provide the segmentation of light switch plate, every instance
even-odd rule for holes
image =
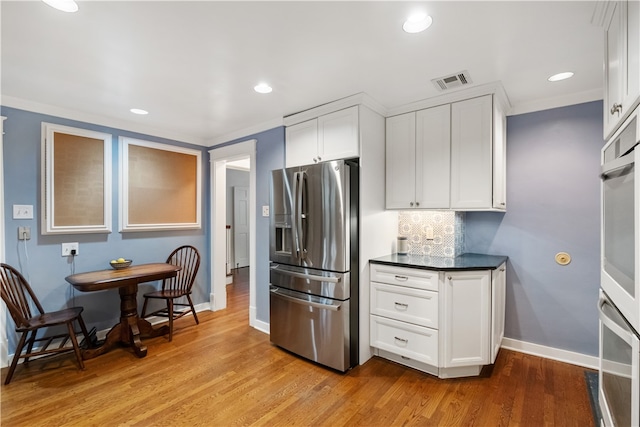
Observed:
[[[262,216],[265,217],[269,217],[269,206],[267,205],[263,206],[262,207]]]
[[[33,205],[13,205],[13,219],[33,219]]]

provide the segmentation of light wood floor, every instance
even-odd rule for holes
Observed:
[[[476,378],[442,380],[376,357],[342,375],[296,357],[270,344],[268,336],[248,326],[248,286],[245,280],[238,280],[229,287],[228,310],[200,313],[201,324],[197,327],[191,317],[177,320],[173,343],[162,337],[146,340],[148,356],[140,360],[125,348],[120,348],[86,362],[86,371],[79,371],[71,355],[32,363],[27,367],[19,366],[11,384],[1,388],[1,426],[217,426],[250,425],[386,426],[397,425],[454,426],[593,426],[593,421],[582,368],[502,349],[493,370]],[[239,279],[245,278],[248,269],[240,269]],[[6,375],[6,367],[2,372],[2,382]]]

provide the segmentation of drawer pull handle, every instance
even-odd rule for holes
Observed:
[[[408,304],[404,303],[396,302],[394,303],[397,309],[407,310],[406,309],[408,308]]]
[[[408,342],[408,340],[407,339],[403,339],[398,337],[394,337],[396,341],[400,342],[401,343],[406,345]]]
[[[411,360],[411,358],[405,356],[401,356],[402,359],[407,360]]]
[[[407,276],[395,275],[395,279],[399,281],[407,281],[408,279],[408,277]]]

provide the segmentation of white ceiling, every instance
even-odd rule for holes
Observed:
[[[109,1],[79,1],[79,11],[73,15],[59,12],[39,1],[1,1],[1,105],[72,118],[206,146],[210,146],[281,124],[284,116],[363,91],[387,109],[439,95],[430,80],[467,69],[474,85],[501,81],[512,104],[514,114],[602,98],[603,29],[590,23],[595,7],[594,1],[404,2],[321,2]],[[433,26],[421,34],[403,33],[402,23],[414,9],[425,9],[433,18]],[[545,79],[552,74],[569,70],[575,73],[574,78],[552,84]],[[273,93],[265,95],[254,92],[253,87],[263,80],[273,86]],[[151,114],[137,117],[128,111],[134,107],[148,110]]]

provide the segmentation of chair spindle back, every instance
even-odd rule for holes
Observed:
[[[200,262],[200,255],[198,251],[195,247],[189,245],[185,245],[174,250],[167,259],[167,263],[180,266],[182,268],[175,277],[169,279],[165,279],[163,283],[163,290],[173,290],[186,292],[190,292],[192,286],[195,280],[196,274],[199,268]]]
[[[1,283],[0,293],[15,323],[17,328],[28,326],[27,319],[33,318],[32,307],[38,310],[39,314],[44,314],[43,308],[23,275],[10,265],[0,263],[0,285]]]

